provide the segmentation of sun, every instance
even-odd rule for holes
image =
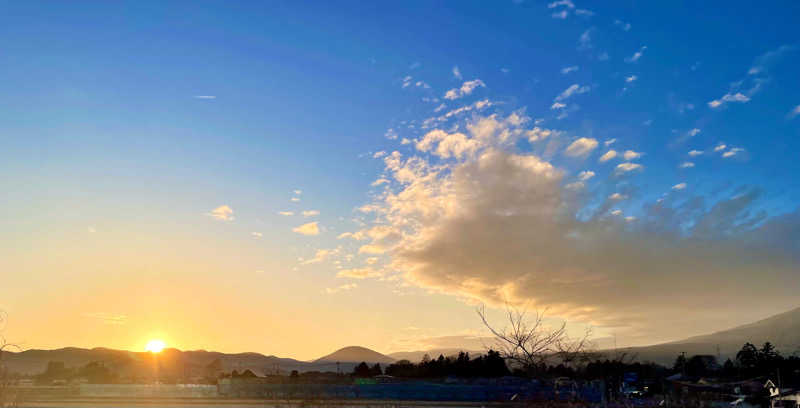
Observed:
[[[165,347],[166,345],[164,341],[157,339],[151,339],[146,345],[145,350],[148,351],[152,353],[158,353],[162,351]]]

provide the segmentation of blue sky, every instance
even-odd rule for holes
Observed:
[[[692,254],[713,265],[730,242],[778,251],[780,256],[759,254],[774,268],[774,283],[797,271],[797,226],[774,217],[798,214],[797,180],[800,127],[800,41],[796,26],[800,5],[790,1],[758,6],[744,2],[663,3],[497,2],[310,3],[285,2],[30,2],[6,4],[0,22],[0,158],[3,238],[4,269],[25,271],[3,290],[3,307],[31,322],[45,317],[47,309],[65,305],[75,320],[90,325],[83,316],[125,316],[127,329],[101,327],[85,331],[113,337],[120,348],[135,343],[133,330],[165,333],[137,309],[135,300],[114,304],[73,303],[61,295],[38,306],[21,295],[37,288],[54,293],[66,281],[88,282],[103,293],[122,293],[118,285],[143,279],[193,280],[201,291],[229,282],[224,299],[236,313],[251,307],[289,309],[292,302],[305,302],[304,320],[343,320],[358,328],[366,321],[374,327],[362,341],[381,350],[422,347],[445,335],[478,336],[474,303],[498,304],[499,294],[559,311],[561,317],[596,326],[600,334],[625,333],[636,344],[671,339],[644,324],[619,324],[641,318],[606,300],[576,301],[577,295],[559,298],[524,289],[525,273],[494,273],[509,265],[493,247],[461,247],[451,239],[422,241],[429,236],[445,237],[457,221],[483,222],[479,212],[517,214],[533,206],[540,185],[517,189],[520,208],[471,208],[458,194],[435,196],[471,210],[452,219],[405,214],[406,225],[386,212],[361,211],[362,206],[392,207],[387,198],[408,189],[386,158],[394,151],[443,169],[441,174],[471,174],[482,187],[500,174],[469,173],[483,151],[534,157],[558,170],[559,195],[569,196],[582,180],[580,196],[558,205],[583,224],[552,226],[567,236],[581,236],[577,230],[619,217],[614,237],[624,242],[637,234],[669,234],[677,219],[679,232],[659,245],[709,247],[714,253]],[[483,143],[469,154],[444,157],[418,144],[434,129],[478,141],[474,127],[493,116],[516,135],[509,144]],[[724,302],[681,333],[689,335],[793,307],[789,293],[737,308]],[[424,254],[449,242],[454,254],[478,253],[494,260],[495,266],[456,274]],[[332,347],[321,340],[298,349],[289,338],[267,344],[216,339],[220,348],[279,352],[312,357]],[[655,259],[639,259],[635,272],[621,276],[576,265],[563,268],[612,281],[645,282]],[[379,225],[404,237],[390,243],[370,235],[380,251],[361,250],[366,243],[336,236],[370,230]],[[81,336],[55,341],[32,327],[20,328],[35,345],[103,343]],[[789,242],[764,241],[762,227],[770,222],[784,226]],[[736,289],[723,295],[732,296],[750,283],[743,272],[727,279],[725,274],[709,276]],[[483,100],[489,104],[437,122],[430,119]],[[737,201],[748,201],[728,219],[712,211]],[[534,128],[552,133],[545,141],[518,136]],[[342,346],[361,341],[340,332],[330,341]],[[174,344],[201,347],[189,336],[172,334]],[[300,234],[292,230],[314,221],[317,235]],[[424,333],[396,333],[396,327],[421,327]],[[510,269],[521,271],[542,265],[533,261]],[[514,114],[525,119],[520,127],[508,120]],[[439,311],[423,318],[418,307]],[[440,195],[448,183],[428,187]],[[530,244],[532,253],[550,247]],[[618,157],[600,161],[612,149]],[[664,216],[665,206],[679,218]],[[384,176],[389,182],[370,186]]]

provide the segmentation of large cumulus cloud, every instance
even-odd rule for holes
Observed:
[[[753,210],[761,192],[754,188],[744,188],[720,198],[697,197],[667,198],[643,205],[635,221],[612,215],[613,201],[584,191],[584,185],[544,158],[561,141],[535,140],[543,145],[525,153],[515,146],[517,140],[530,137],[529,120],[518,112],[506,118],[473,116],[463,133],[434,130],[417,142],[418,154],[405,157],[396,151],[385,158],[386,176],[394,180],[364,211],[375,213],[375,223],[364,232],[380,227],[381,234],[372,234],[373,243],[364,244],[388,255],[389,266],[408,283],[492,304],[506,302],[530,302],[537,307],[550,307],[550,313],[622,333],[632,343],[662,340],[706,331],[709,324],[732,321],[731,314],[775,309],[793,304],[800,282],[795,278],[800,270],[800,216],[797,212],[776,216]]]

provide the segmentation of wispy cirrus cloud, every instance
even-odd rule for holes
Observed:
[[[476,88],[481,87],[485,87],[484,82],[479,79],[464,82],[460,88],[455,88],[450,90],[445,93],[444,98],[450,100],[454,100],[471,94]]]
[[[618,19],[614,21],[614,25],[620,27],[622,30],[627,32],[628,31],[631,29],[631,24],[626,22],[621,21],[621,20]]]
[[[382,277],[383,273],[379,270],[374,269],[371,267],[364,267],[366,268],[343,269],[337,273],[337,277],[341,278],[362,279],[375,278]]]
[[[647,50],[647,46],[642,46],[641,48],[632,55],[624,60],[627,63],[634,63],[638,61],[644,54],[644,51]]]
[[[344,291],[348,291],[356,288],[359,286],[355,283],[348,283],[332,288],[327,288],[325,289],[325,293],[329,294],[333,294]]]
[[[579,67],[576,65],[571,66],[565,67],[560,70],[561,74],[568,74],[572,72],[575,72],[579,70]]]
[[[745,76],[741,79],[732,83],[726,93],[718,99],[711,100],[706,104],[712,109],[720,109],[731,103],[746,103],[750,101],[770,80],[769,72],[770,68],[780,60],[786,53],[794,51],[798,48],[790,45],[782,45],[776,49],[767,52],[757,57]]]
[[[787,115],[787,119],[793,119],[799,115],[800,115],[800,105],[798,105],[790,111]]]
[[[582,86],[578,84],[572,84],[560,94],[555,98],[555,102],[567,100],[574,95],[578,95],[589,92],[591,89],[591,87],[587,85]]]

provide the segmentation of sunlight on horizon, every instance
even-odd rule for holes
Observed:
[[[164,341],[157,339],[153,339],[149,341],[148,342],[145,347],[145,351],[147,351],[153,353],[158,353],[162,351],[165,347],[166,345]]]

